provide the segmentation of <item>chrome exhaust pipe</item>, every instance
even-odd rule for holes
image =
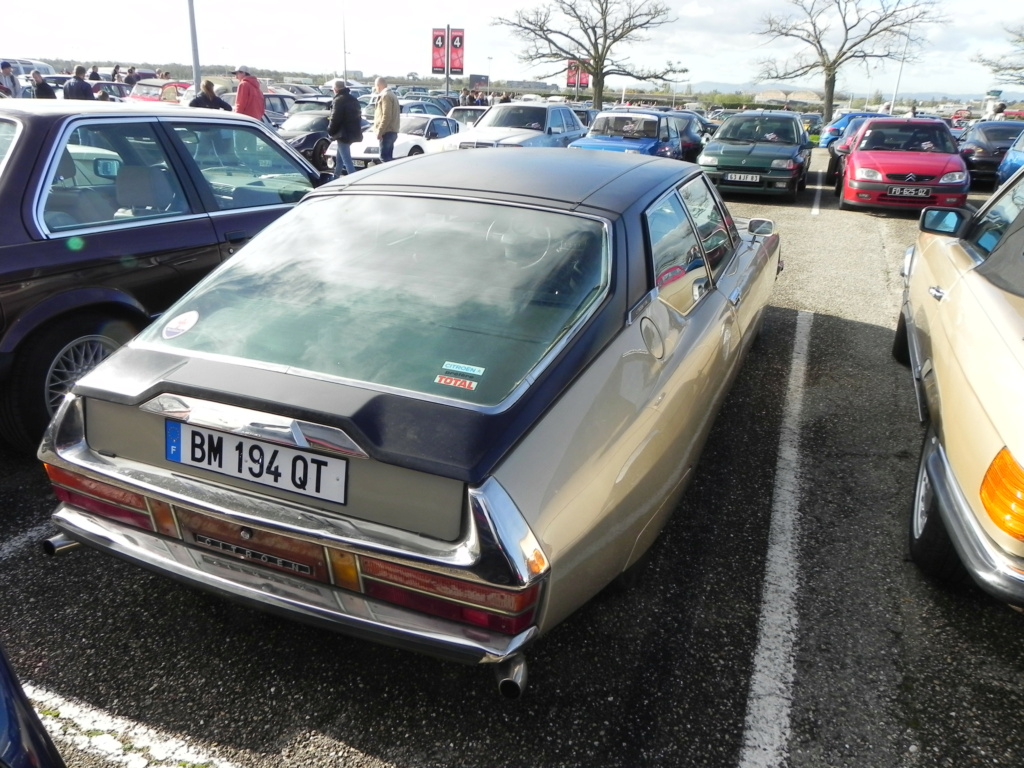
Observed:
[[[525,689],[527,682],[527,666],[525,657],[521,654],[515,654],[497,665],[495,670],[499,691],[504,698],[518,699]]]
[[[80,542],[69,537],[66,534],[61,533],[43,541],[42,546],[45,553],[50,556],[54,556],[64,554],[73,550],[81,546]]]

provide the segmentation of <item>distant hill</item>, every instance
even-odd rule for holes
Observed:
[[[774,82],[752,83],[729,83],[710,81],[689,83],[690,90],[694,93],[707,93],[715,91],[725,94],[744,93],[755,93],[767,90],[781,90],[785,92],[808,90],[822,93],[821,83],[800,83],[788,82],[784,83]],[[959,101],[982,100],[985,92],[979,92],[966,94],[941,91],[914,92],[900,91],[899,99],[911,99],[923,101],[939,100],[946,101]],[[1004,89],[1001,99],[1008,102],[1017,102],[1024,101],[1024,91],[1013,91]],[[877,89],[884,95],[885,89]],[[854,96],[864,96],[860,93]]]

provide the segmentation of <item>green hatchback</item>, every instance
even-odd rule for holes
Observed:
[[[795,202],[806,185],[806,176],[812,145],[805,130],[799,112],[758,110],[740,113],[728,117],[700,155],[698,162],[711,180],[724,192],[783,195]]]

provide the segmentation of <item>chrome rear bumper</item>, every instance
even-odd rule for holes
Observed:
[[[62,503],[53,514],[53,520],[59,529],[73,539],[183,583],[284,617],[370,641],[468,664],[502,662],[521,651],[536,635],[536,626],[515,636],[510,636],[429,616],[375,600],[322,583],[255,566],[238,559],[186,546],[182,542],[116,523]]]
[[[943,448],[940,443],[926,460],[926,470],[937,498],[940,512],[948,533],[966,569],[979,587],[1001,601],[1011,604],[1024,606],[1024,559],[1007,553],[992,540],[981,526],[962,491],[956,481]]]

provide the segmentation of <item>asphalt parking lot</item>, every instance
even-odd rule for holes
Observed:
[[[55,530],[47,520],[53,501],[43,472],[35,460],[3,454],[0,471],[5,513],[0,517],[0,638],[70,766],[396,766],[647,766],[756,767],[1019,766],[1024,764],[1024,616],[970,588],[950,592],[925,581],[905,553],[905,529],[923,429],[917,421],[910,375],[889,356],[901,288],[899,265],[917,229],[914,214],[838,212],[831,188],[819,183],[826,154],[816,149],[810,182],[797,204],[753,198],[727,200],[734,215],[773,218],[782,236],[784,261],[764,330],[722,408],[690,491],[632,582],[610,588],[530,649],[530,684],[522,700],[499,698],[492,673],[362,643],[235,606],[87,550],[49,560],[37,543]]]

